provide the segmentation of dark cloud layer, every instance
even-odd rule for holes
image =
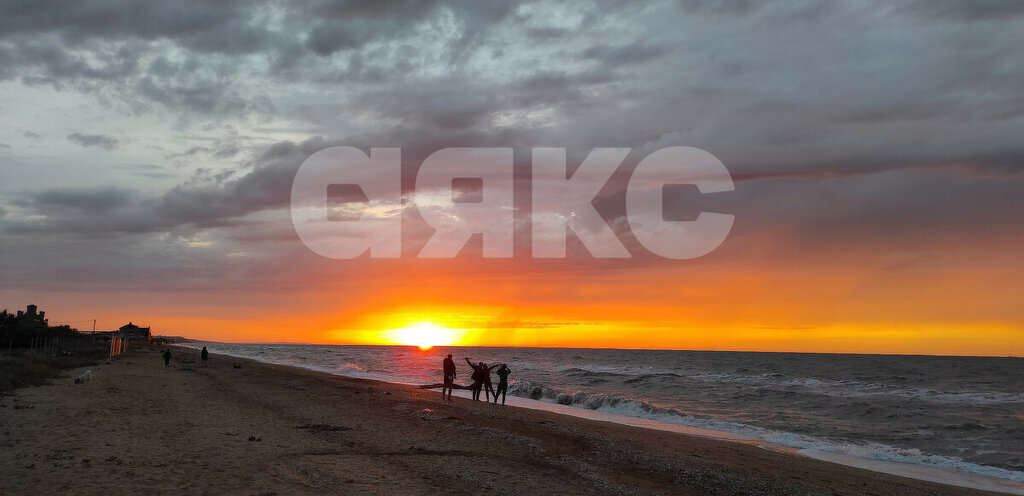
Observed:
[[[577,162],[594,146],[635,147],[631,161],[665,145],[692,145],[717,154],[731,170],[738,185],[727,207],[735,214],[791,233],[837,225],[866,238],[891,236],[912,223],[932,232],[946,232],[946,223],[978,230],[977,218],[987,211],[1008,223],[1020,219],[1008,197],[1023,180],[1024,68],[1019,62],[1024,8],[1016,1],[829,2],[752,1],[631,3],[607,1],[556,3],[402,1],[202,2],[188,5],[128,0],[45,2],[5,1],[0,19],[0,84],[89,97],[111,112],[109,118],[146,117],[170,121],[181,138],[159,143],[151,134],[92,129],[89,122],[70,122],[59,132],[18,131],[34,144],[53,139],[125,155],[150,146],[168,157],[168,164],[140,166],[134,157],[111,165],[125,180],[4,192],[1,246],[28,238],[190,239],[202,234],[225,246],[222,252],[271,253],[242,234],[261,228],[259,239],[279,240],[293,236],[285,215],[294,171],[309,154],[329,145],[400,146],[410,168],[432,152],[449,146],[513,146],[522,169],[532,146],[567,146]],[[844,194],[841,206],[806,192],[824,184]],[[189,178],[170,188],[141,181],[173,179],[175,166]],[[921,205],[901,203],[909,195],[930,199]],[[4,154],[20,152],[5,136]],[[159,243],[139,243],[159,256]],[[742,236],[749,232],[741,219],[736,226]],[[762,218],[767,202],[775,215]]]
[[[112,150],[118,147],[118,140],[112,136],[89,134],[73,133],[67,136],[67,139],[79,145],[87,147],[98,147],[108,150]]]

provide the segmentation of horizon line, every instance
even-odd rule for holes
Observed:
[[[519,348],[585,350],[619,350],[642,351],[674,351],[728,353],[761,353],[784,354],[827,355],[888,356],[921,357],[972,358],[1006,358],[1023,359],[1024,355],[987,355],[983,354],[973,355],[941,354],[907,353],[833,352],[787,351],[743,350],[719,349],[654,348],[591,347],[573,346],[533,346],[527,345],[515,346],[471,345],[438,345],[427,348]],[[336,346],[394,347],[419,348],[415,345],[391,344],[341,343],[290,342],[284,341],[220,341],[189,338],[184,336],[153,336],[170,338],[176,337],[185,339],[189,342],[195,342],[225,344],[276,345]]]

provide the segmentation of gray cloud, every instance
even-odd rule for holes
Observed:
[[[178,5],[132,0],[102,0],[83,2],[34,2],[30,0],[14,0],[5,3],[5,17],[0,23],[0,34],[8,36],[30,33],[56,33],[69,41],[81,43],[104,39],[136,38],[146,40],[174,39],[190,50],[233,53],[260,50],[263,29],[252,22],[259,5],[249,2],[229,1],[191,5],[186,9]]]
[[[21,206],[30,206],[42,212],[57,210],[83,210],[93,212],[105,212],[115,208],[122,207],[131,203],[133,196],[132,190],[117,188],[103,188],[86,190],[78,189],[61,189],[45,190],[32,194],[27,202],[21,202]]]
[[[136,176],[155,179],[169,179],[177,177],[177,175],[166,172],[164,168],[160,166],[151,164],[137,164],[133,165],[121,165],[115,166],[116,169],[128,171]]]
[[[110,136],[97,134],[91,134],[73,133],[67,136],[68,140],[84,147],[97,147],[109,150],[115,150],[119,145],[119,141],[115,138]]]
[[[671,52],[670,48],[649,45],[642,42],[634,42],[624,45],[594,45],[583,51],[581,55],[586,58],[593,59],[606,66],[617,67],[625,65],[640,64],[659,58]]]
[[[319,136],[302,143],[280,142],[270,147],[254,161],[249,172],[235,179],[228,179],[232,174],[202,174],[157,196],[142,195],[125,188],[75,188],[45,189],[18,194],[13,204],[32,213],[29,219],[9,222],[6,231],[14,234],[77,233],[91,236],[114,233],[158,233],[184,227],[201,228],[232,226],[245,216],[265,210],[286,208],[289,203],[292,179],[301,162],[311,154],[328,144]],[[154,166],[126,166],[138,172],[154,172]]]
[[[1024,6],[1019,2],[1011,0],[976,0],[968,2],[953,0],[916,0],[901,7],[912,14],[922,14],[935,17],[968,22],[981,21],[997,19],[1012,19],[1017,17],[1024,16]]]

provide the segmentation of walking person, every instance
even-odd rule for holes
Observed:
[[[167,348],[163,354],[163,359],[165,363],[165,367],[169,367],[169,363],[172,357],[171,352],[169,348]]]
[[[206,367],[209,354],[206,347],[204,346],[201,351],[201,355],[202,367]]]
[[[499,382],[495,393],[494,394],[494,404],[497,404],[498,395],[502,395],[502,405],[504,405],[507,393],[508,385],[508,378],[512,371],[503,362],[496,372],[499,378]]]
[[[445,399],[445,392],[447,389],[447,400],[451,402],[451,397],[453,389],[453,384],[457,375],[456,366],[452,358],[452,354],[448,354],[446,358],[443,361],[443,373],[444,381],[442,389],[442,399]]]

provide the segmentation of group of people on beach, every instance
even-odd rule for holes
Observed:
[[[483,362],[473,363],[469,358],[465,358],[466,362],[473,370],[471,377],[472,383],[468,386],[459,386],[454,384],[457,374],[456,365],[450,353],[443,361],[443,371],[444,381],[442,389],[442,398],[451,401],[451,395],[454,388],[469,389],[472,393],[473,401],[478,401],[482,389],[485,396],[485,401],[490,402],[493,396],[493,403],[497,404],[499,395],[504,406],[508,387],[508,379],[512,370],[504,363],[489,366]],[[491,373],[496,367],[499,380],[496,390],[492,384]]]

